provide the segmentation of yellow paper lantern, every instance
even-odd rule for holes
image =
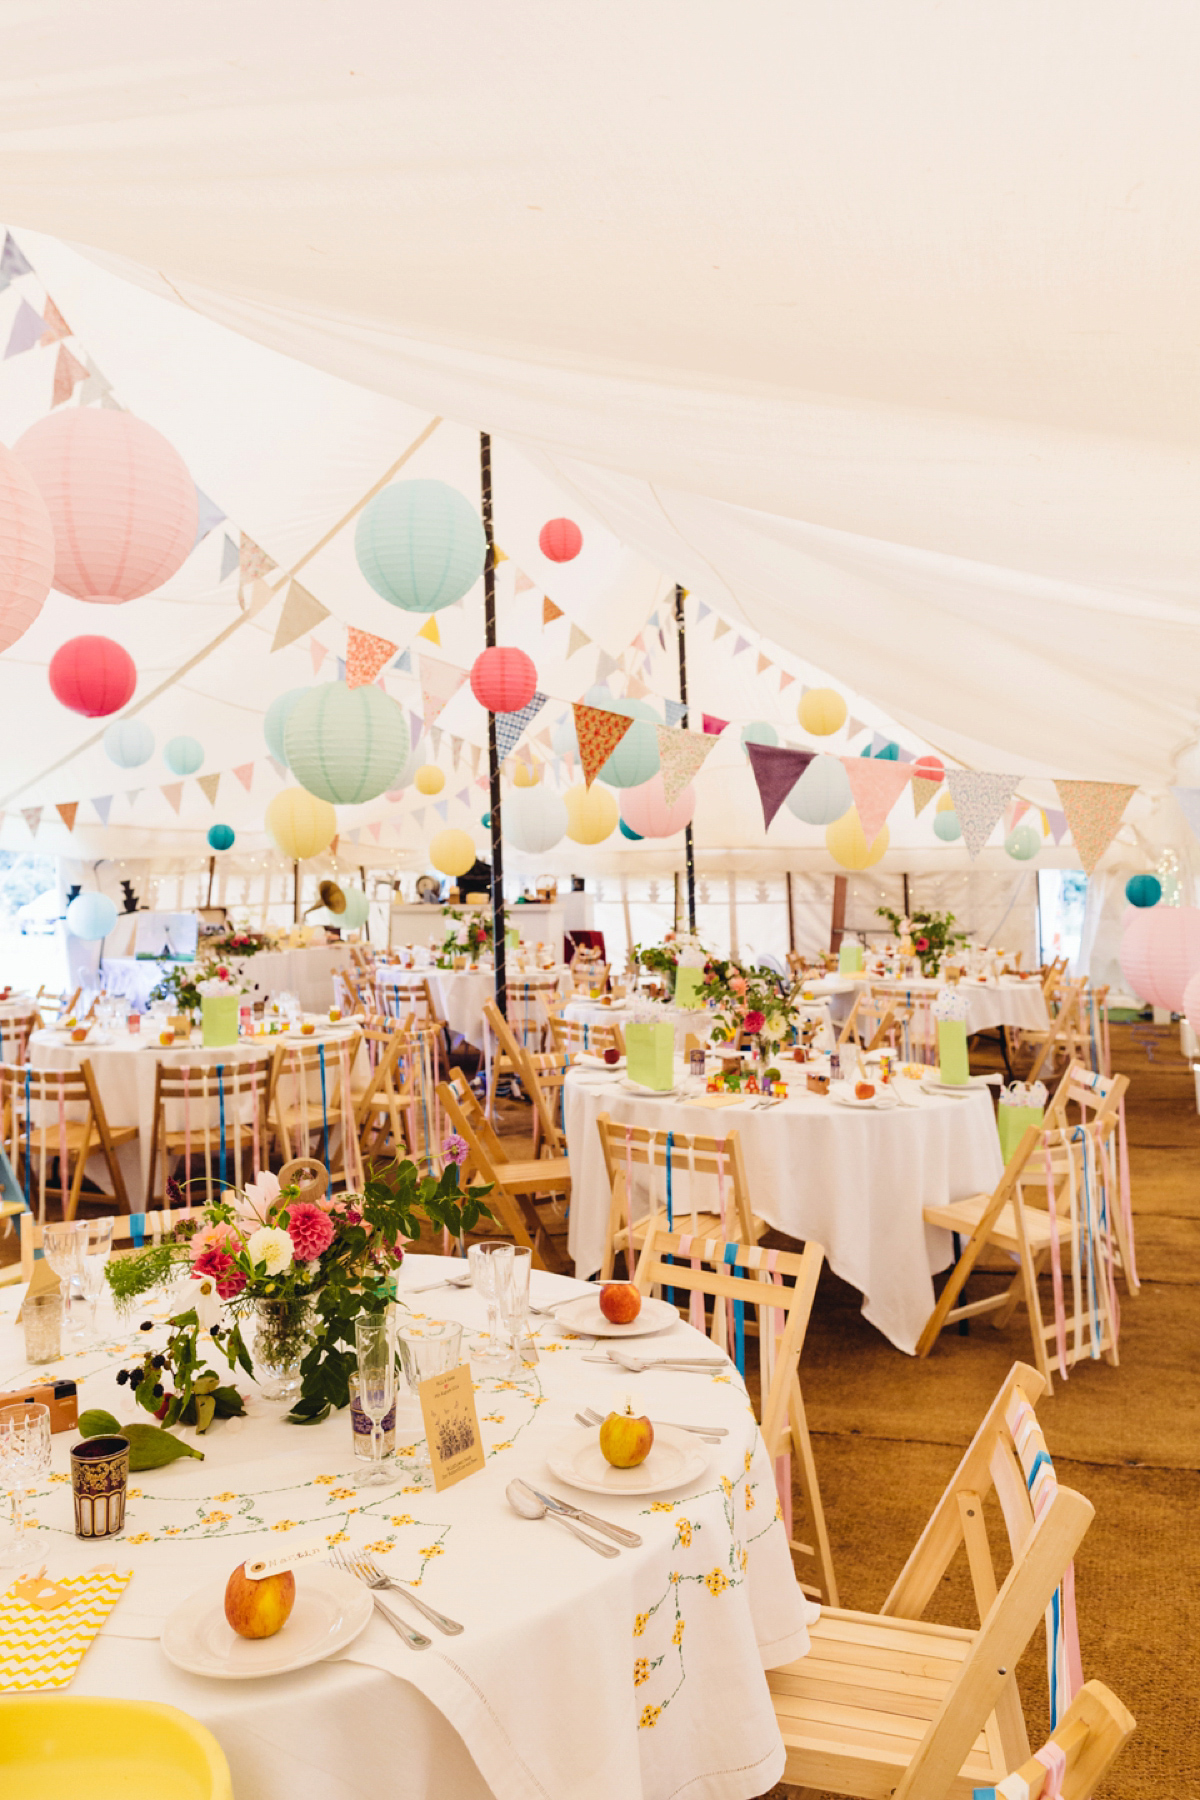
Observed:
[[[514,772],[514,785],[519,788],[530,788],[537,785],[541,777],[541,764],[534,764],[518,763]]]
[[[616,799],[608,788],[595,784],[590,789],[581,784],[568,789],[564,797],[568,815],[567,836],[577,843],[588,845],[601,842],[611,835],[618,823],[618,808]]]
[[[798,719],[805,731],[814,736],[826,736],[837,732],[844,724],[848,715],[848,708],[845,700],[837,691],[830,688],[814,688],[803,694],[798,707]]]
[[[890,840],[889,828],[885,822],[872,844],[867,844],[857,809],[853,808],[840,819],[828,825],[825,832],[827,849],[832,856],[842,867],[852,870],[866,869],[879,862],[888,849]]]
[[[939,812],[953,811],[955,807],[954,798],[947,785],[937,799],[935,810]]]
[[[429,857],[432,865],[441,872],[452,877],[458,877],[467,873],[473,866],[476,860],[476,852],[473,840],[466,832],[456,829],[448,829],[437,834],[429,845]]]
[[[444,773],[436,765],[424,764],[416,771],[415,784],[419,792],[425,795],[432,796],[441,792],[445,783]]]
[[[277,794],[268,805],[265,818],[267,830],[281,853],[292,860],[304,860],[318,854],[328,847],[337,833],[337,820],[334,806],[299,787],[289,787]]]

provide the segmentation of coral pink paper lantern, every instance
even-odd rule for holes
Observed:
[[[198,511],[195,486],[179,453],[155,428],[123,411],[79,408],[56,411],[30,428],[13,449],[38,488],[49,512],[55,540],[54,587],[76,598],[101,604],[121,604],[153,591],[175,574],[191,552],[197,533]]]
[[[470,681],[473,693],[482,706],[493,712],[516,712],[525,707],[534,696],[537,685],[537,672],[534,663],[524,651],[511,647],[492,647],[483,651],[472,666]]]
[[[694,786],[688,784],[669,807],[664,797],[661,771],[640,785],[626,788],[621,795],[620,808],[623,819],[641,838],[662,838],[671,836],[684,829],[693,819],[696,800]]]
[[[51,585],[55,557],[53,528],[44,502],[27,470],[7,448],[0,444],[0,652],[18,640],[40,612]]]
[[[543,526],[539,535],[539,547],[546,558],[556,563],[564,563],[575,559],[582,549],[583,535],[577,524],[568,518],[563,517],[550,520]]]
[[[1183,994],[1183,1011],[1194,1032],[1200,1033],[1200,968],[1188,982]]]
[[[932,756],[926,756],[917,760],[913,768],[913,774],[915,778],[937,783],[941,783],[944,779],[944,766],[939,758]]]
[[[86,717],[106,716],[121,709],[131,698],[136,688],[137,672],[132,659],[124,649],[112,640],[101,636],[80,636],[63,643],[49,664],[49,680],[52,691],[61,704]]]
[[[1159,906],[1133,913],[1124,931],[1120,948],[1120,963],[1125,980],[1138,998],[1176,1013],[1184,1010],[1185,990],[1200,967],[1200,908]]]

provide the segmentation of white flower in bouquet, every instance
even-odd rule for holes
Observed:
[[[788,1029],[788,1021],[786,1015],[781,1012],[771,1012],[765,1022],[763,1034],[773,1043],[778,1043],[786,1036]]]
[[[206,1277],[196,1283],[196,1289],[192,1302],[200,1328],[210,1331],[221,1322],[223,1306],[212,1277]]]
[[[293,1259],[293,1244],[288,1231],[275,1227],[263,1227],[250,1237],[247,1244],[247,1251],[255,1263],[261,1265],[269,1276],[283,1273],[291,1266]]]
[[[240,996],[247,991],[246,983],[235,975],[225,966],[212,971],[196,983],[198,993],[205,998],[231,997]]]

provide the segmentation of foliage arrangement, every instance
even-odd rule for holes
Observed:
[[[793,1028],[793,1016],[784,981],[771,970],[762,967],[746,970],[736,969],[715,985],[716,1019],[712,1033],[713,1042],[753,1044],[763,1062],[774,1056]]]
[[[943,960],[959,945],[966,943],[968,934],[951,930],[956,920],[954,914],[931,911],[917,911],[906,917],[882,905],[876,909],[877,916],[885,918],[900,941],[902,953],[915,955],[920,962],[923,975],[932,977],[938,974]],[[911,950],[905,950],[905,944],[911,945]]]
[[[466,915],[456,910],[449,910],[446,917],[450,922],[447,935],[438,954],[441,959],[451,959],[456,955],[468,954],[475,961],[483,954],[490,954],[493,949],[493,918],[489,909],[477,908]]]
[[[255,931],[248,928],[229,927],[225,930],[203,939],[203,947],[207,960],[226,958],[246,958],[277,948],[279,940],[278,934],[267,931]]]
[[[200,964],[173,964],[162,978],[150,991],[149,1000],[170,1000],[179,1014],[200,1009],[201,1001],[198,983],[207,972]]]

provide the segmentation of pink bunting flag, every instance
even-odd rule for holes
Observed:
[[[446,704],[459,690],[468,678],[468,671],[422,654],[419,658],[420,680],[426,729],[431,729]]]
[[[535,584],[519,567],[516,572],[514,584],[514,593],[519,593],[533,589]]]
[[[43,312],[46,328],[39,342],[41,346],[47,346],[72,335],[71,330],[52,298],[47,297]]]
[[[32,837],[36,838],[37,833],[40,826],[43,810],[42,805],[21,809],[23,817]]]
[[[237,766],[232,770],[247,792],[251,791],[255,763],[251,762],[244,765]]]
[[[788,686],[794,684],[795,678],[794,676],[784,671],[780,671],[780,692],[784,691]]]
[[[396,653],[399,646],[386,639],[349,626],[347,636],[346,673],[346,686],[350,689],[373,683],[376,677]]]
[[[162,785],[160,792],[177,815],[180,811],[183,787],[182,782]]]
[[[309,645],[313,671],[314,675],[319,674],[323,663],[329,653],[326,648],[314,638],[310,638]]]
[[[760,675],[772,666],[769,658],[760,652],[757,658],[756,672]]]
[[[371,822],[367,828],[375,843],[379,844],[382,827],[381,822]]]
[[[703,732],[718,737],[727,727],[730,721],[705,713],[701,715]]]
[[[87,379],[88,371],[72,354],[64,344],[60,344],[56,358],[51,405],[56,408],[67,401],[79,383]]]
[[[847,773],[864,835],[868,844],[873,843],[885,823],[901,792],[911,778],[911,769],[890,759],[842,757],[841,761]]]
[[[783,802],[813,760],[816,753],[787,747],[747,742],[746,747],[763,808],[764,826],[768,828]]]
[[[1086,874],[1090,876],[1119,829],[1127,805],[1136,789],[1135,785],[1089,781],[1056,780],[1056,785],[1080,860]]]
[[[663,796],[666,805],[670,807],[693,779],[716,744],[716,738],[712,735],[660,726],[656,729],[661,765]]]

